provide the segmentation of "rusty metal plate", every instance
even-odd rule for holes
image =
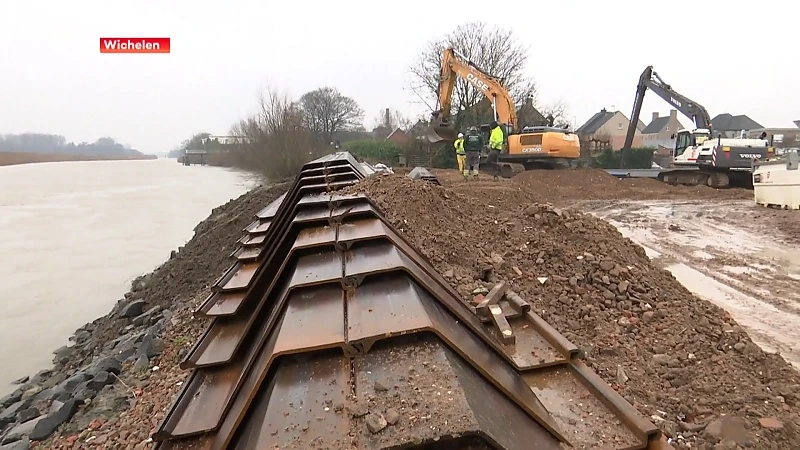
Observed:
[[[229,271],[231,277],[225,278],[216,286],[211,288],[221,291],[228,291],[246,289],[250,284],[260,265],[256,262],[252,263],[244,263],[246,264],[237,263],[233,266],[233,270]]]
[[[265,234],[249,234],[240,242],[242,246],[247,247],[261,246],[264,242],[266,238]]]
[[[270,219],[274,217],[278,211],[280,207],[286,198],[289,191],[287,191],[273,201],[263,209],[255,215],[260,219]]]
[[[559,449],[559,441],[526,414],[499,391],[489,384],[468,364],[451,350],[434,339],[423,339],[416,342],[386,341],[372,351],[355,360],[354,366],[356,398],[375,398],[368,402],[369,410],[385,411],[391,407],[400,412],[401,418],[397,426],[387,428],[383,433],[369,433],[361,418],[354,428],[359,434],[361,448],[403,448],[421,441],[431,443],[443,436],[478,435],[499,444],[491,447],[510,450]],[[388,391],[375,390],[375,386],[386,387]]]
[[[283,316],[283,320],[290,320],[288,327],[276,327],[270,334],[260,333],[248,347],[246,352],[241,352],[227,364],[197,369],[193,371],[175,403],[154,435],[155,440],[164,440],[182,438],[208,432],[217,428],[238,389],[243,386],[247,387],[245,377],[251,365],[265,357],[268,359],[262,362],[268,366],[273,358],[282,352],[287,353],[302,351],[303,347],[291,347],[303,343],[292,329],[297,323],[294,318]],[[337,286],[326,286],[303,292],[296,291],[292,295],[292,300],[298,299],[299,308],[303,308],[303,303],[329,304],[337,301],[343,305],[342,289]],[[337,344],[329,341],[326,345],[335,346]],[[313,306],[304,309],[314,312]],[[338,323],[343,331],[343,320]],[[331,336],[330,327],[327,336],[332,340]],[[253,389],[245,389],[245,393],[250,393]],[[317,345],[316,348],[324,348],[325,345]],[[287,333],[282,339],[280,333]]]
[[[646,449],[651,438],[658,438],[660,433],[656,427],[647,421],[616,393],[598,377],[599,385],[587,380],[584,375],[586,367],[579,368],[574,364],[568,364],[526,372],[523,377],[563,429],[569,429],[573,447],[587,448]],[[604,386],[609,392],[597,392],[597,386]]]
[[[242,425],[234,442],[225,448],[248,449],[335,449],[346,448],[350,423],[348,413],[342,408],[337,409],[334,405],[344,406],[349,393],[350,365],[348,360],[339,354],[326,353],[309,357],[302,355],[283,359],[277,363],[275,375],[254,403]]]
[[[235,251],[231,256],[237,259],[238,262],[243,263],[251,262],[255,262],[262,251],[264,247],[260,246],[259,247],[249,248],[240,248]]]
[[[451,315],[429,293],[406,276],[387,276],[370,279],[360,286],[348,298],[348,338],[352,344],[357,343],[359,348],[370,348],[373,341],[397,334],[407,334],[425,330],[437,334],[450,348],[468,361],[491,382],[531,415],[540,425],[562,440],[567,441],[546,409],[514,370],[500,355]]]
[[[195,315],[214,316],[221,316],[232,315],[236,313],[245,299],[247,294],[244,290],[239,292],[216,292],[211,294],[201,305],[201,307],[194,312]]]

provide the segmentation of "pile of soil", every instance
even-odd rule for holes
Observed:
[[[693,186],[671,185],[652,179],[639,178],[621,179],[613,176],[600,169],[579,169],[575,170],[538,170],[519,173],[510,180],[497,180],[492,183],[512,184],[517,188],[527,191],[536,198],[559,202],[582,200],[612,200],[619,199],[642,200],[704,199],[726,200],[747,199],[752,200],[754,191],[740,188],[716,189],[705,186]],[[454,170],[440,170],[435,173],[445,185],[453,187],[468,183]]]
[[[795,409],[800,401],[800,376],[782,357],[764,353],[724,310],[694,296],[667,272],[652,265],[642,248],[632,243],[606,222],[576,211],[566,211],[536,202],[538,196],[519,188],[511,195],[489,194],[482,197],[396,175],[383,175],[370,178],[347,191],[367,193],[387,214],[387,218],[411,240],[463,296],[464,301],[472,301],[472,292],[479,287],[489,287],[502,279],[534,305],[541,316],[586,352],[586,361],[615,389],[670,436],[678,448],[710,448],[721,441],[726,448],[800,448],[800,419]],[[599,190],[597,186],[614,186],[615,181],[586,170],[586,191]],[[523,178],[522,185],[537,182],[524,180],[543,175],[538,172]],[[556,172],[545,175],[551,180],[565,180]],[[537,281],[538,276],[548,278],[544,285]],[[528,194],[531,201],[520,202]]]

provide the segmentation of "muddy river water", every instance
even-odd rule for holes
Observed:
[[[10,389],[10,381],[49,366],[55,349],[65,344],[76,328],[106,313],[127,290],[132,279],[153,269],[169,257],[170,252],[192,238],[194,226],[209,215],[211,209],[245,192],[258,182],[253,176],[227,169],[197,166],[184,167],[173,160],[162,159],[150,161],[119,161],[48,163],[0,167],[0,396]]]

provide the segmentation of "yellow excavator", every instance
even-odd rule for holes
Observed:
[[[439,109],[432,114],[432,126],[427,139],[433,143],[454,141],[458,133],[451,121],[451,100],[457,77],[461,77],[483,93],[491,102],[495,120],[500,124],[504,131],[506,146],[498,159],[501,177],[509,178],[522,170],[545,169],[572,167],[580,155],[580,145],[578,137],[566,129],[554,127],[551,120],[546,126],[529,126],[519,129],[516,106],[509,93],[497,78],[489,75],[452,48],[447,48],[443,54],[438,93],[438,101]],[[479,127],[484,134],[490,132],[488,124]]]

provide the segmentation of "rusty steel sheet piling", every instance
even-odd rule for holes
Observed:
[[[514,339],[503,339],[469,307],[426,259],[384,219],[383,213],[364,195],[339,195],[334,191],[357,183],[372,173],[344,151],[305,164],[290,190],[257,213],[232,255],[235,262],[213,285],[209,296],[194,313],[212,320],[180,365],[193,371],[153,436],[156,449],[258,449],[262,448],[455,449],[560,449],[565,445],[586,448],[669,450],[659,430],[579,360],[582,352],[533,311],[526,301],[502,285],[491,308],[503,308],[501,325]]]

